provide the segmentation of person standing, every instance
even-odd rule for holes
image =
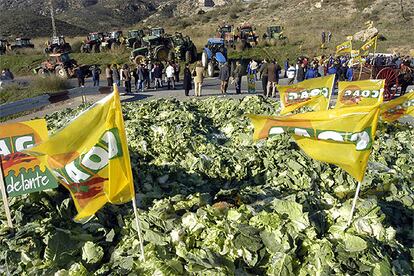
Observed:
[[[174,62],[173,68],[174,66],[174,73],[175,81],[177,84],[180,80],[179,81],[180,70],[181,70],[179,62]]]
[[[153,83],[153,72],[154,66],[152,62],[151,61],[150,59],[147,64],[147,66],[149,77],[149,83],[147,85],[148,88],[152,87],[151,86],[152,81]]]
[[[84,87],[85,83],[85,75],[83,71],[79,66],[76,71],[76,75],[78,80],[78,86],[80,87]]]
[[[310,79],[317,78],[318,76],[318,72],[316,68],[314,67],[316,66],[312,66],[306,71],[305,76],[306,81],[308,79]]]
[[[171,88],[171,82],[172,84],[172,88],[174,91],[175,87],[175,77],[174,79],[175,74],[175,70],[173,65],[172,62],[170,62],[166,69],[166,74],[168,90],[172,89]]]
[[[227,94],[228,83],[230,76],[230,72],[229,67],[227,61],[224,65],[220,67],[219,76],[219,78],[221,82],[221,93],[223,94]]]
[[[269,97],[270,91],[272,91],[272,96],[275,97],[276,90],[277,78],[276,80],[277,69],[276,65],[274,61],[273,61],[269,63],[267,67],[268,80],[266,97]]]
[[[193,73],[194,77],[195,89],[195,96],[201,96],[203,80],[204,80],[204,68],[201,63],[202,62],[198,61],[195,69]]]
[[[192,88],[192,77],[188,62],[187,64],[186,62],[184,70],[183,84],[183,88],[185,92],[185,96],[189,96],[189,92]]]
[[[121,84],[120,81],[120,73],[118,69],[118,67],[115,63],[112,67],[112,74],[114,83],[115,83],[119,88]]]
[[[253,74],[254,76],[254,80],[258,79],[257,78],[258,63],[257,63],[253,58],[249,64],[248,69],[248,74]]]
[[[124,64],[122,72],[122,75],[124,82],[125,89],[126,93],[131,93],[131,73],[129,68],[127,64]]]
[[[101,71],[99,67],[99,66],[95,65],[92,70],[92,76],[93,82],[93,86],[98,86],[99,88],[100,76]]]
[[[330,30],[328,33],[328,43],[330,43],[332,38],[332,34]]]
[[[287,58],[284,63],[284,78],[288,77],[287,76],[287,71],[289,68],[289,58]]]
[[[109,87],[113,86],[113,72],[111,68],[110,64],[107,64],[105,71],[105,75],[107,80],[107,83]]]
[[[291,63],[287,71],[288,84],[290,85],[294,83],[295,78],[296,74],[296,70],[294,66]]]
[[[232,76],[235,83],[236,93],[237,94],[241,94],[241,83],[243,74],[242,69],[242,67],[240,61],[238,61],[237,60],[235,69],[233,71]]]
[[[326,36],[325,31],[322,31],[321,36],[321,43],[324,44],[325,44],[326,40]]]
[[[162,69],[159,63],[156,63],[153,72],[154,79],[155,81],[155,89],[161,88],[163,87],[162,80]]]
[[[267,94],[267,89],[268,79],[267,68],[268,64],[266,59],[264,59],[260,67],[259,71],[261,80],[262,80],[262,87],[264,96],[268,95]]]
[[[352,81],[353,79],[353,70],[352,66],[349,66],[347,69],[346,73],[346,77],[347,81]]]
[[[136,70],[136,76],[138,85],[137,88],[137,92],[143,92],[144,90],[144,72],[143,65],[141,64],[139,64]]]
[[[296,75],[297,79],[297,82],[302,82],[305,78],[305,64],[303,63],[299,63],[299,64]]]

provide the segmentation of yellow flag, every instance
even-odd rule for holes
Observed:
[[[69,190],[75,203],[78,213],[74,220],[84,219],[93,215],[108,202],[116,204],[130,201],[135,195],[130,161],[125,132],[118,90],[115,84],[114,92],[98,102],[81,114],[65,127],[47,140],[39,145],[29,149],[26,153],[35,156],[50,169],[59,182]]]
[[[255,140],[266,138],[269,136],[284,133],[291,133],[302,150],[311,157],[320,161],[337,165],[359,181],[363,180],[364,175],[374,139],[377,125],[379,110],[379,105],[371,106],[351,107],[347,108],[282,116],[272,116],[248,115],[254,126],[254,133],[253,137]]]
[[[387,102],[381,105],[380,109],[380,113],[381,117],[384,121],[391,122],[395,121],[404,116],[414,116],[414,90],[409,92],[409,93]]]
[[[304,106],[309,106],[315,111],[323,110],[327,110],[329,107],[329,103],[331,96],[334,84],[335,75],[331,75],[326,77],[310,79],[296,84],[285,86],[277,86],[280,96],[281,105],[282,109],[280,113],[282,115],[286,114]]]
[[[350,53],[351,58],[355,58],[359,56],[360,55],[360,51],[358,50],[351,50],[351,55]]]
[[[385,81],[383,80],[362,80],[364,81],[342,82],[338,82],[338,95],[336,104],[334,108],[340,108],[352,106],[360,106],[364,105],[369,106],[383,103],[383,96]]]
[[[363,51],[366,51],[373,47],[374,47],[375,51],[377,47],[377,36],[374,37],[366,42],[364,45],[362,45],[360,49]]]
[[[348,40],[350,41],[347,41],[337,46],[336,47],[336,54],[349,53],[351,53],[352,47],[352,41]]]

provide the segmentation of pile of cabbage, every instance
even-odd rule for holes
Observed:
[[[11,207],[17,228],[13,231],[2,226],[0,230],[0,272],[12,275],[33,274],[80,275],[354,275],[414,275],[414,265],[414,131],[411,125],[398,123],[379,125],[375,144],[351,227],[346,227],[357,182],[339,168],[310,159],[298,147],[289,135],[284,134],[256,142],[251,141],[253,129],[245,114],[279,114],[278,103],[255,96],[249,96],[242,99],[209,98],[182,102],[170,99],[124,103],[124,113],[145,248],[145,260],[140,259],[140,248],[131,204],[107,205],[86,224],[78,224],[72,221],[76,211],[67,191],[61,187],[56,190],[32,194],[11,199]],[[66,110],[47,117],[49,127],[52,132],[66,124],[70,118],[81,111],[82,107],[76,110]]]

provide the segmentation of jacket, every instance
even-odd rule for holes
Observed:
[[[123,80],[126,81],[131,81],[131,77],[130,70],[131,69],[127,68],[122,70],[123,74],[122,72],[123,78]]]
[[[353,71],[352,67],[349,67],[347,70],[346,74],[346,78],[348,81],[352,81],[353,79]]]
[[[266,77],[268,76],[267,71],[268,64],[269,63],[266,62],[262,63],[259,70],[260,76],[261,77]]]
[[[200,66],[197,66],[195,69],[196,76],[194,78],[194,82],[198,83],[202,83],[204,79],[204,67]]]
[[[169,65],[166,69],[166,76],[167,78],[171,78],[174,77],[175,70],[173,66]]]
[[[153,70],[154,70],[153,73],[154,78],[162,78],[162,68],[160,66],[156,66]]]
[[[232,76],[234,78],[241,78],[243,75],[242,69],[241,65],[236,65],[236,67],[233,71]]]
[[[305,78],[305,76],[304,67],[300,66],[299,67],[297,71],[297,81],[300,82],[304,80]]]
[[[230,73],[229,68],[227,64],[223,65],[220,69],[219,74],[219,79],[222,81],[228,81],[230,77]]]
[[[191,90],[192,88],[192,77],[191,72],[189,68],[185,68],[184,70],[183,87],[184,90]]]
[[[305,78],[305,79],[309,79],[316,78],[318,77],[318,73],[316,69],[312,68],[310,68],[306,71]]]
[[[272,63],[269,63],[267,67],[267,71],[268,79],[269,82],[275,82],[279,79],[277,77],[276,79],[277,69],[276,64]]]
[[[287,71],[287,76],[290,80],[291,79],[295,78],[296,73],[296,69],[292,66],[290,66]]]
[[[110,68],[106,68],[105,72],[106,78],[112,78],[113,74],[113,72]]]

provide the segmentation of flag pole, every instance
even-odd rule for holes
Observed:
[[[142,261],[145,261],[144,246],[142,234],[142,232],[139,221],[137,208],[135,194],[132,200],[133,208],[135,217],[135,221],[137,229],[139,241],[140,246],[141,256]]]
[[[361,182],[359,180],[358,182],[354,198],[353,199],[351,211],[350,216],[348,220],[347,226],[348,228],[351,224],[353,216],[354,211],[355,211],[356,204],[358,197],[358,195],[360,191],[361,186]]]
[[[13,225],[10,212],[8,200],[6,192],[5,184],[4,179],[3,172],[1,164],[1,158],[0,160],[0,186],[2,197],[3,202],[6,216],[7,220],[7,225],[11,228],[13,228]]]

